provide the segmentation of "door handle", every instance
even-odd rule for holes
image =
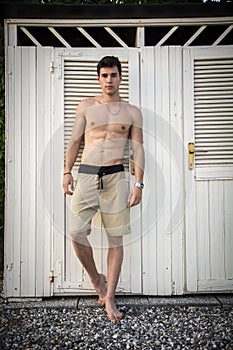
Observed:
[[[192,170],[194,169],[194,154],[198,152],[209,152],[206,150],[202,150],[200,149],[196,150],[194,145],[195,144],[190,142],[189,144],[188,142],[188,155],[189,165],[189,169]]]

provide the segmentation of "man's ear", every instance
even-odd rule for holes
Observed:
[[[96,79],[98,80],[98,83],[100,78],[98,75],[97,75]]]

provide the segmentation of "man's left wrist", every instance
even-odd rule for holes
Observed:
[[[142,189],[144,188],[144,184],[141,182],[135,182],[134,186],[139,188]]]

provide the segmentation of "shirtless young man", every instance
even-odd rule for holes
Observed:
[[[95,289],[99,297],[98,303],[104,306],[110,321],[114,322],[122,319],[122,314],[117,308],[115,302],[115,292],[119,278],[123,257],[123,235],[130,232],[129,213],[130,208],[140,203],[142,195],[144,166],[144,157],[142,127],[142,116],[139,109],[122,100],[119,94],[119,88],[121,81],[121,65],[117,57],[105,56],[97,65],[97,78],[102,90],[102,96],[84,99],[78,106],[72,134],[67,150],[63,183],[64,192],[69,195],[73,194],[71,203],[72,219],[71,235],[74,248],[77,256],[89,275]],[[90,232],[91,220],[98,208],[101,212],[102,219],[107,235],[109,245],[107,263],[108,270],[107,279],[107,290],[105,286],[105,277],[98,272],[93,257],[93,252],[87,237]],[[135,168],[135,183],[130,194],[126,192],[127,186],[124,176],[123,157],[125,145],[129,137],[131,138]],[[74,184],[71,171],[77,157],[81,140],[84,135],[84,148],[80,165],[77,185],[74,192]]]

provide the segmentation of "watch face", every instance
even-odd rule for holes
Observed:
[[[142,183],[135,183],[135,187],[136,186],[142,189],[144,188],[144,184]]]

